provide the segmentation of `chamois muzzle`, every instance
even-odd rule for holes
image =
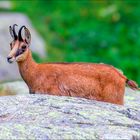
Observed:
[[[7,57],[7,59],[8,63],[12,63],[13,61],[12,57]]]

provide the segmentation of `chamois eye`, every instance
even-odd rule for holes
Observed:
[[[23,44],[22,49],[25,50],[26,48],[25,44],[24,46]]]

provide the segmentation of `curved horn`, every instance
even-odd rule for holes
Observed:
[[[22,34],[21,33],[23,28],[27,28],[24,26],[22,26],[19,31],[18,33],[18,37],[19,41],[23,41]]]
[[[13,34],[15,41],[18,37],[15,30],[15,26],[19,26],[16,24],[14,24],[13,27]]]
[[[10,34],[11,35],[14,40],[15,38],[13,32],[13,30],[11,26],[9,26],[9,30]]]

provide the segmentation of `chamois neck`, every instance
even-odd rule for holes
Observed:
[[[18,62],[18,65],[22,67],[23,66],[28,66],[28,64],[31,68],[31,65],[36,65],[37,63],[33,60],[31,50],[29,48],[28,52],[29,50],[27,57],[24,61],[20,62]]]
[[[36,69],[38,64],[33,60],[31,50],[29,50],[27,57],[24,61],[20,62],[18,62],[19,71],[21,75],[24,80],[27,80],[28,78],[31,74],[32,73],[34,73],[35,69]]]

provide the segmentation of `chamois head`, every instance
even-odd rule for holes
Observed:
[[[10,35],[12,36],[13,40],[10,44],[11,51],[10,52],[7,58],[7,61],[10,63],[14,62],[12,61],[20,62],[25,60],[28,55],[30,42],[31,42],[31,35],[28,29],[24,26],[22,26],[19,30],[18,35],[16,32],[15,27],[17,26],[15,23],[14,25],[9,27]]]

